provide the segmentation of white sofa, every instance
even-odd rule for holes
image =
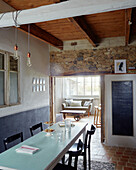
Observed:
[[[87,99],[83,98],[85,99],[77,98],[79,99],[75,98],[77,99],[65,99],[63,103],[62,104],[62,110],[85,110],[88,115],[91,113],[93,105],[93,98]]]

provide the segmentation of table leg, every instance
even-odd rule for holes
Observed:
[[[80,116],[74,116],[74,118],[77,122],[78,121],[81,119]]]
[[[90,112],[88,110],[88,118],[90,116]]]
[[[63,113],[63,118],[66,119],[66,115],[67,114]]]

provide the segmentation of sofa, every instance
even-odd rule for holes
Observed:
[[[63,103],[62,104],[62,110],[85,110],[87,115],[89,116],[92,110],[93,104],[93,98],[87,99],[83,98],[85,99],[79,98],[77,99],[65,99]]]

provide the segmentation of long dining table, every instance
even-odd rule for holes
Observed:
[[[59,161],[68,150],[75,142],[80,136],[80,135],[85,133],[86,129],[87,123],[81,123],[77,122],[79,123],[75,123],[75,126],[72,126],[70,131],[69,132],[65,131],[65,127],[61,127],[60,128],[59,123],[57,123],[50,127],[55,131],[50,135],[44,131],[41,132],[33,136],[21,143],[15,146],[0,154],[0,165],[0,169],[2,169],[1,167],[6,167],[15,169],[20,170],[52,170]],[[23,145],[26,145],[38,148],[40,149],[32,155],[24,153],[17,153],[15,150]],[[59,133],[61,133],[61,137],[57,138]]]

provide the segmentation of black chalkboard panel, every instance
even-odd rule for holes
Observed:
[[[131,81],[113,81],[112,84],[112,134],[115,135],[133,136],[133,82]]]

